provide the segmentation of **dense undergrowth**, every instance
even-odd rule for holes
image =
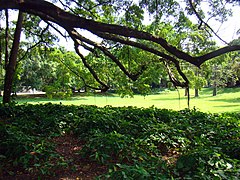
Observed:
[[[48,104],[36,105],[27,104],[25,105],[10,105],[6,106],[0,105],[0,177],[7,174],[14,175],[16,172],[13,167],[21,168],[24,171],[28,171],[42,177],[52,173],[55,169],[63,167],[69,166],[70,161],[61,157],[54,149],[53,137],[60,136],[64,134],[72,134],[85,142],[83,148],[78,152],[80,157],[91,159],[93,162],[105,164],[109,168],[108,172],[101,175],[98,179],[194,179],[240,179],[240,113],[210,114],[200,112],[194,109],[190,110],[175,111],[155,108],[115,107],[108,106],[101,108],[94,106],[68,106]]]

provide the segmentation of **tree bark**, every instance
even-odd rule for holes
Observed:
[[[217,86],[216,82],[214,82],[213,87],[213,96],[216,96],[217,94]]]
[[[19,11],[17,23],[15,31],[14,36],[12,47],[10,54],[9,61],[6,67],[6,72],[4,82],[4,90],[3,99],[3,103],[9,103],[10,101],[11,94],[12,90],[12,85],[15,72],[16,68],[18,51],[20,42],[20,38],[22,29],[23,19],[23,13],[20,11]]]
[[[195,88],[195,97],[199,97],[199,89]]]
[[[186,87],[185,90],[185,96],[188,96],[188,91]]]
[[[214,75],[213,79],[214,77],[213,86],[213,96],[216,96],[217,94],[217,68],[218,70],[216,63],[214,66]]]
[[[9,51],[8,47],[9,39],[9,16],[7,8],[5,11],[6,21],[5,36],[5,70],[8,63],[9,58],[9,54],[8,49]]]

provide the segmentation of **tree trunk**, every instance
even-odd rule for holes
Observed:
[[[188,90],[189,89],[185,88],[185,96],[188,96]]]
[[[199,89],[195,88],[195,97],[199,97]]]
[[[1,67],[0,72],[0,77],[2,73],[3,75],[3,70],[1,66],[2,66],[2,62],[3,48],[3,44],[5,43],[2,43],[2,39],[1,40],[0,38],[0,69]],[[0,25],[0,33],[2,34],[2,30],[3,30],[1,24]],[[0,96],[2,96],[2,87],[0,87]],[[1,34],[1,38],[3,37],[2,36]],[[7,11],[6,9],[5,12]],[[6,18],[7,20],[7,17]]]
[[[4,82],[4,90],[3,99],[3,103],[9,103],[10,101],[11,93],[12,89],[12,85],[15,72],[17,62],[17,58],[20,41],[20,39],[22,28],[23,18],[23,14],[20,10],[19,13],[16,27],[14,35],[13,43],[12,48],[11,50],[8,64],[6,66],[6,72]]]
[[[8,53],[9,49],[8,51],[9,36],[9,17],[8,10],[5,10],[6,21],[5,36],[5,70],[8,63],[9,57],[9,51]]]
[[[216,82],[214,82],[213,89],[213,96],[216,96],[217,94],[217,87]]]

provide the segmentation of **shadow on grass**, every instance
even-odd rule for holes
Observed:
[[[235,104],[237,105],[217,105],[213,107],[220,107],[225,108],[223,107],[227,108],[230,107],[228,108],[234,107],[238,107],[239,106],[240,108],[240,103],[239,105]]]
[[[60,98],[51,98],[53,99],[48,98],[44,95],[38,96],[40,95],[18,95],[18,96],[13,98],[12,100],[17,102],[20,103],[29,103],[27,102],[40,103],[52,102],[56,102],[73,101],[84,101],[88,100],[87,98],[79,96],[77,98],[75,97],[68,98],[64,99]]]
[[[239,87],[235,87],[233,88],[217,88],[217,94],[225,94],[234,93],[238,93],[240,92],[240,88]],[[200,90],[201,95],[202,94],[204,94],[207,95],[205,94],[212,95],[213,93],[213,88],[204,88]]]
[[[240,92],[240,88],[239,87],[235,87],[233,88],[222,88],[218,89],[218,93],[222,93],[220,94],[225,93],[236,93]]]
[[[209,101],[223,102],[232,103],[239,103],[239,107],[240,105],[240,98],[231,98],[225,99],[221,98],[223,99],[209,99]]]
[[[178,98],[179,97],[173,98],[174,97],[170,98],[163,97],[161,98],[150,99],[153,101],[164,101],[168,100],[166,101],[179,100],[186,100],[187,98],[186,97],[182,97]]]

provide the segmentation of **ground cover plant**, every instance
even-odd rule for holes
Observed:
[[[35,178],[44,179],[48,178],[55,179],[63,178],[102,179],[240,179],[240,113],[232,113],[213,114],[200,112],[195,109],[177,111],[155,108],[117,107],[107,106],[102,108],[94,106],[69,106],[48,103],[46,104],[0,105],[0,177],[4,179],[16,178]]]

